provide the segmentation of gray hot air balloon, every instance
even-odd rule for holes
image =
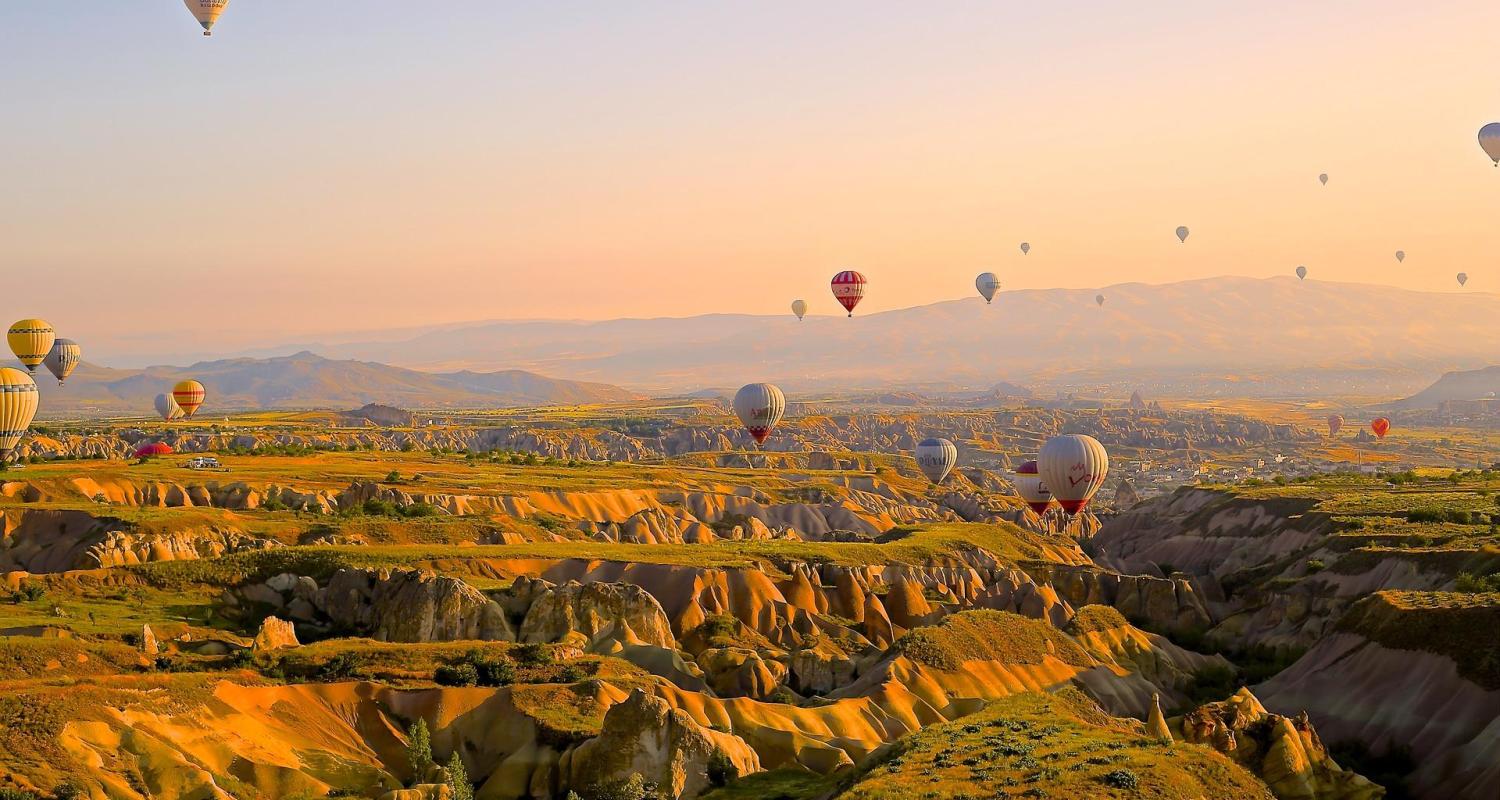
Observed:
[[[1405,255],[1404,251],[1398,249],[1395,253],[1395,257],[1398,262],[1399,263],[1404,261]]]
[[[1028,242],[1022,242],[1020,245],[1020,249],[1023,255],[1029,254],[1031,247]]]
[[[800,299],[792,301],[791,308],[792,311],[799,321],[803,319],[807,311],[807,305],[805,301]]]
[[[1478,140],[1481,147],[1497,166],[1500,166],[1500,122],[1493,122],[1485,125],[1479,130]]]
[[[1105,302],[1105,296],[1102,294],[1098,294],[1095,299],[1098,306],[1102,306]]]
[[[1457,274],[1456,278],[1460,286],[1465,285],[1468,279],[1467,273],[1463,272]]]
[[[1323,173],[1318,176],[1318,178],[1321,184],[1326,186],[1328,179],[1328,175],[1325,173]]]
[[[941,484],[955,465],[957,458],[957,449],[952,442],[944,438],[927,438],[918,444],[915,451],[915,459],[922,472],[933,484]]]
[[[1300,265],[1296,268],[1295,272],[1299,280],[1305,280],[1308,273],[1308,269],[1304,266]]]
[[[977,289],[987,302],[987,304],[991,302],[995,294],[1000,287],[1000,283],[997,276],[992,272],[984,272],[977,276],[975,283]]]
[[[1178,226],[1175,232],[1181,243],[1185,243],[1186,238],[1189,236],[1189,229],[1185,226]]]
[[[742,387],[733,399],[733,409],[740,420],[757,443],[763,443],[784,414],[786,405],[784,395],[778,387],[768,383],[754,383]]]
[[[154,403],[155,411],[161,416],[164,421],[170,421],[182,416],[183,412],[171,395],[166,393],[156,395]]]
[[[43,362],[44,366],[56,377],[60,386],[64,385],[66,378],[70,375],[81,359],[81,349],[74,341],[67,339],[55,339],[53,344]]]

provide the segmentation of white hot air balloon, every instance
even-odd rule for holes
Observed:
[[[1037,461],[1027,461],[1018,468],[1013,478],[1012,482],[1023,501],[1037,514],[1044,514],[1052,503],[1052,496],[1040,476]]]
[[[1052,438],[1043,445],[1038,460],[1039,473],[1043,482],[1063,509],[1070,515],[1080,512],[1103,484],[1108,472],[1108,456],[1104,446],[1092,437],[1078,434],[1067,434]]]
[[[786,405],[785,397],[779,388],[769,383],[753,383],[742,387],[734,397],[733,408],[738,418],[758,444],[763,443],[784,414]]]
[[[1478,133],[1478,141],[1483,150],[1492,160],[1496,166],[1500,166],[1500,122],[1492,122],[1483,126]]]
[[[1308,273],[1308,269],[1304,266],[1300,265],[1296,268],[1295,272],[1299,280],[1305,280]]]
[[[1456,278],[1460,286],[1464,286],[1468,279],[1467,273],[1461,272],[1457,274]]]
[[[1098,294],[1095,299],[1098,306],[1102,307],[1105,302],[1105,296],[1102,294]]]
[[[991,302],[994,296],[1000,287],[1000,283],[997,276],[992,272],[984,272],[977,276],[975,283],[977,289],[984,298],[987,304]]]
[[[807,305],[805,301],[800,299],[792,301],[791,308],[792,311],[799,321],[803,319],[807,311]]]
[[[1321,184],[1325,186],[1328,182],[1328,175],[1325,173],[1323,173],[1318,176],[1318,178]]]
[[[1021,252],[1025,255],[1029,254],[1029,250],[1031,249],[1031,245],[1027,242],[1022,242],[1020,245]]]
[[[1175,231],[1177,238],[1179,238],[1180,242],[1185,243],[1186,238],[1188,238],[1190,231],[1186,226],[1178,226]]]
[[[915,451],[915,460],[923,473],[933,484],[941,484],[955,465],[958,456],[956,446],[946,438],[927,438],[918,444]]]
[[[204,36],[211,36],[213,27],[229,3],[229,0],[184,0],[185,5],[202,27]]]
[[[183,414],[182,410],[173,397],[168,393],[157,394],[154,402],[154,406],[157,414],[161,416],[164,421],[170,421],[179,417]]]
[[[1397,250],[1395,253],[1395,257],[1398,263],[1404,262],[1405,254],[1403,250]]]

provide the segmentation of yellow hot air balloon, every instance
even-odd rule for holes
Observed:
[[[182,410],[186,417],[191,418],[204,401],[206,392],[203,384],[196,380],[189,379],[178,382],[174,387],[172,393],[172,398]]]
[[[28,371],[32,372],[45,360],[56,339],[55,332],[50,324],[41,319],[23,319],[13,324],[8,331],[8,342],[11,349]]]
[[[203,36],[210,36],[214,25],[227,6],[230,0],[183,0],[186,7],[204,29]]]
[[[8,461],[31,423],[38,407],[39,395],[35,382],[27,373],[11,367],[2,367],[0,371],[0,461]]]

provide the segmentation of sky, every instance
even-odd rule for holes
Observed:
[[[177,0],[10,0],[0,5],[0,269],[14,288],[4,305],[14,317],[43,316],[97,357],[129,361],[367,331],[489,319],[675,316],[712,312],[784,313],[792,298],[807,298],[815,315],[838,312],[826,283],[838,269],[859,269],[871,280],[862,312],[901,308],[972,294],[975,273],[994,270],[1005,288],[1086,287],[1231,275],[1284,276],[1303,263],[1316,278],[1456,292],[1455,272],[1469,273],[1468,292],[1500,286],[1500,174],[1476,146],[1475,131],[1500,115],[1493,45],[1500,4],[1466,1],[932,3],[848,2],[413,3],[408,0],[234,0],[208,39]]]

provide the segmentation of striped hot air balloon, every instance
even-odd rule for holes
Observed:
[[[1017,469],[1012,482],[1023,501],[1037,514],[1042,514],[1046,512],[1053,502],[1051,494],[1043,482],[1039,473],[1038,463],[1034,460],[1025,462]]]
[[[31,424],[37,410],[39,399],[37,386],[28,373],[9,367],[2,367],[0,371],[0,461],[8,461]]]
[[[852,317],[852,312],[864,295],[867,281],[861,273],[851,270],[845,270],[836,274],[831,282],[831,288],[835,297],[842,306],[846,308],[849,317]]]
[[[204,401],[206,394],[204,385],[196,380],[189,379],[178,382],[172,390],[172,398],[181,409],[186,417],[191,418]]]
[[[51,325],[43,320],[31,318],[17,321],[8,330],[8,344],[13,352],[29,372],[35,372],[36,367],[44,361],[55,341],[55,332]]]
[[[978,291],[985,299],[987,304],[989,304],[1000,287],[1000,282],[997,276],[992,272],[984,272],[977,276],[975,283]]]
[[[184,0],[184,5],[199,23],[203,29],[203,36],[211,36],[213,27],[229,3],[229,0]]]
[[[943,438],[927,438],[918,444],[915,451],[915,459],[920,470],[933,484],[941,484],[955,465],[958,455],[956,447],[950,440]]]
[[[46,367],[57,379],[60,386],[65,384],[66,379],[81,360],[81,349],[74,341],[67,339],[56,339],[43,362]]]
[[[740,421],[758,444],[764,443],[774,427],[784,414],[786,405],[785,397],[779,388],[769,383],[753,383],[742,387],[733,399],[733,408]]]

